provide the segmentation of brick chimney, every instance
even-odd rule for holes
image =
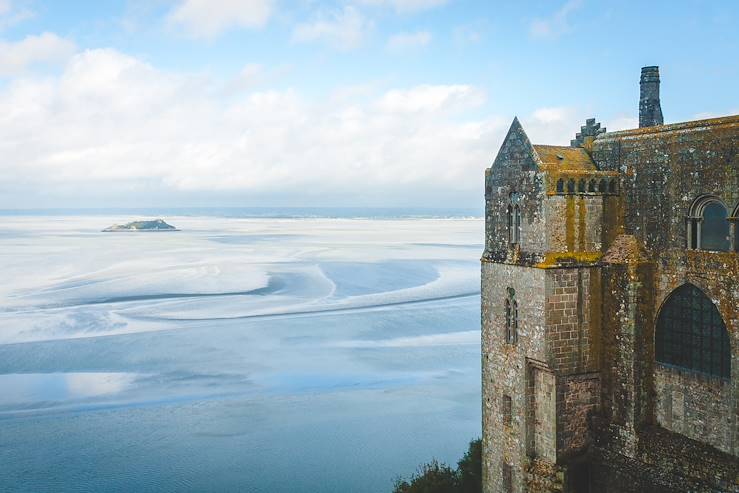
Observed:
[[[640,90],[639,117],[639,127],[649,127],[663,124],[663,117],[661,109],[659,92],[660,82],[658,66],[648,66],[641,69]]]

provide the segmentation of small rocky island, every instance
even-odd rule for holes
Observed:
[[[113,225],[103,230],[103,232],[117,232],[140,231],[180,231],[160,218],[155,220],[134,221],[123,225]]]

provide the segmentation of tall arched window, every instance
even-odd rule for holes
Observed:
[[[578,192],[581,193],[585,193],[586,189],[586,180],[583,178],[581,178],[578,183]]]
[[[521,233],[521,211],[519,203],[520,199],[520,195],[514,192],[510,194],[510,201],[507,210],[508,241],[510,245],[516,245],[520,243]]]
[[[510,203],[507,208],[507,220],[508,244],[514,244],[513,229],[513,207]]]
[[[735,252],[739,252],[739,205],[734,209],[734,210],[730,219],[731,223],[731,228],[733,228],[733,249]]]
[[[564,191],[564,180],[561,178],[559,178],[558,182],[557,180],[556,189],[557,193],[563,193]]]
[[[716,196],[703,196],[696,200],[691,207],[687,220],[687,228],[688,248],[718,251],[729,251],[731,246],[730,225],[726,207]]]
[[[518,337],[518,306],[515,297],[515,290],[512,288],[507,288],[507,296],[505,302],[505,318],[506,322],[505,329],[505,339],[507,344],[516,344]]]
[[[657,323],[655,339],[656,361],[662,363],[725,378],[730,378],[730,344],[727,330],[719,311],[713,303],[702,291],[692,284],[685,284],[671,293],[661,310]]]
[[[596,192],[597,187],[595,179],[592,179],[589,181],[588,192]]]
[[[575,180],[573,179],[569,179],[567,183],[567,192],[570,193],[575,193],[576,186],[575,184]]]

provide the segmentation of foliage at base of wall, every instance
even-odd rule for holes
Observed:
[[[468,450],[458,463],[456,470],[445,464],[434,459],[430,462],[419,466],[418,471],[407,480],[400,478],[395,482],[393,493],[482,493],[481,439],[477,439],[470,442]]]

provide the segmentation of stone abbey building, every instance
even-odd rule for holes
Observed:
[[[485,173],[486,239],[482,262],[483,476],[484,492],[739,492],[739,182],[739,115],[664,125],[659,100],[659,68],[646,66],[642,71],[638,129],[611,132],[589,119],[569,146],[533,145],[515,118],[492,166]]]

